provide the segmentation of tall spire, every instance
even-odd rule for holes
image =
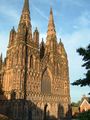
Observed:
[[[31,22],[30,17],[29,4],[29,0],[24,0],[24,4],[21,17],[19,25],[22,24],[26,25],[26,27],[31,29]]]
[[[50,12],[50,14],[48,26],[47,37],[50,36],[56,36],[55,26],[53,16],[53,12],[51,7]]]
[[[50,10],[50,14],[48,26],[47,36],[46,41],[46,50],[45,48],[46,53],[52,51],[53,51],[53,54],[56,50],[57,41],[56,34],[54,21],[52,7]]]
[[[24,0],[23,12],[26,11],[30,12],[29,11],[29,1],[28,0]]]

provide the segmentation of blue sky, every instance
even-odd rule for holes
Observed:
[[[61,38],[67,52],[68,56],[69,65],[69,69],[70,83],[80,78],[84,77],[83,73],[85,73],[85,69],[81,67],[82,63],[83,63],[80,56],[76,53],[76,49],[80,47],[86,47],[90,42],[90,0],[43,0],[30,0],[30,10],[32,26],[33,30],[34,30],[36,26],[38,27],[40,34],[40,41],[42,37],[45,39],[47,30],[48,21],[50,9],[51,5],[53,9],[54,18],[56,29],[58,41]],[[6,50],[8,45],[9,37],[9,33],[12,27],[15,26],[16,30],[19,22],[24,0],[8,0],[10,1],[4,0],[0,0],[0,53],[2,52],[4,57],[6,54]],[[70,87],[71,95],[71,101],[78,101],[85,93],[87,96],[88,91],[90,92],[88,87],[81,88],[81,87],[72,86]]]

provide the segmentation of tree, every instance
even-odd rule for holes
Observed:
[[[86,111],[83,112],[78,114],[77,118],[80,120],[90,120],[90,110]]]
[[[82,60],[84,61],[84,65],[83,63],[82,67],[85,67],[86,70],[85,77],[82,79],[77,80],[71,84],[74,85],[80,85],[81,87],[85,86],[89,86],[90,88],[90,44],[85,48],[81,48],[77,49],[77,53],[78,52],[81,57],[82,55]]]
[[[79,107],[81,101],[77,101],[79,102],[73,102],[72,101],[71,106],[75,107]]]

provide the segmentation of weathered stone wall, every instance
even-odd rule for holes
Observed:
[[[65,120],[70,120],[70,117],[68,116],[68,112],[66,116],[64,116],[64,107],[61,105],[59,103],[57,107],[57,103],[53,102],[51,103],[47,102],[47,104],[45,101],[41,102],[42,101],[38,102],[40,101],[37,102],[37,101],[34,102],[22,100],[4,100],[2,101],[1,99],[0,104],[0,114],[2,114],[8,117],[13,120],[56,120],[54,119],[58,120],[56,119]],[[56,114],[57,112],[57,116],[56,118]],[[51,113],[49,112],[52,111]],[[57,110],[58,108],[58,112]],[[70,110],[69,108],[68,110]]]
[[[6,115],[7,116],[13,120],[23,120],[24,117],[24,120],[28,120],[28,106],[29,108],[28,102],[21,100],[10,100],[12,101],[8,100],[2,100],[4,101],[0,101],[0,114]]]

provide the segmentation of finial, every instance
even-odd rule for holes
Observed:
[[[2,64],[2,54],[1,52],[0,59],[0,64]]]
[[[62,42],[61,39],[60,37],[60,42]]]
[[[61,45],[62,42],[61,37],[59,42]]]
[[[2,59],[2,54],[1,52],[0,58]]]
[[[29,0],[24,0],[24,4],[23,11],[29,11]]]
[[[42,37],[42,43],[44,43],[44,39]]]
[[[83,98],[86,98],[86,95],[84,93]]]
[[[15,32],[15,30],[14,25],[11,30],[11,32]]]
[[[37,26],[36,29],[37,31]]]
[[[13,30],[15,30],[14,26],[13,25]]]
[[[13,25],[13,30],[15,33],[15,29]]]
[[[38,32],[38,28],[36,26],[35,31],[36,32]]]
[[[50,14],[54,13],[52,11],[52,6],[50,9]]]
[[[44,45],[44,39],[42,37],[41,44]]]

